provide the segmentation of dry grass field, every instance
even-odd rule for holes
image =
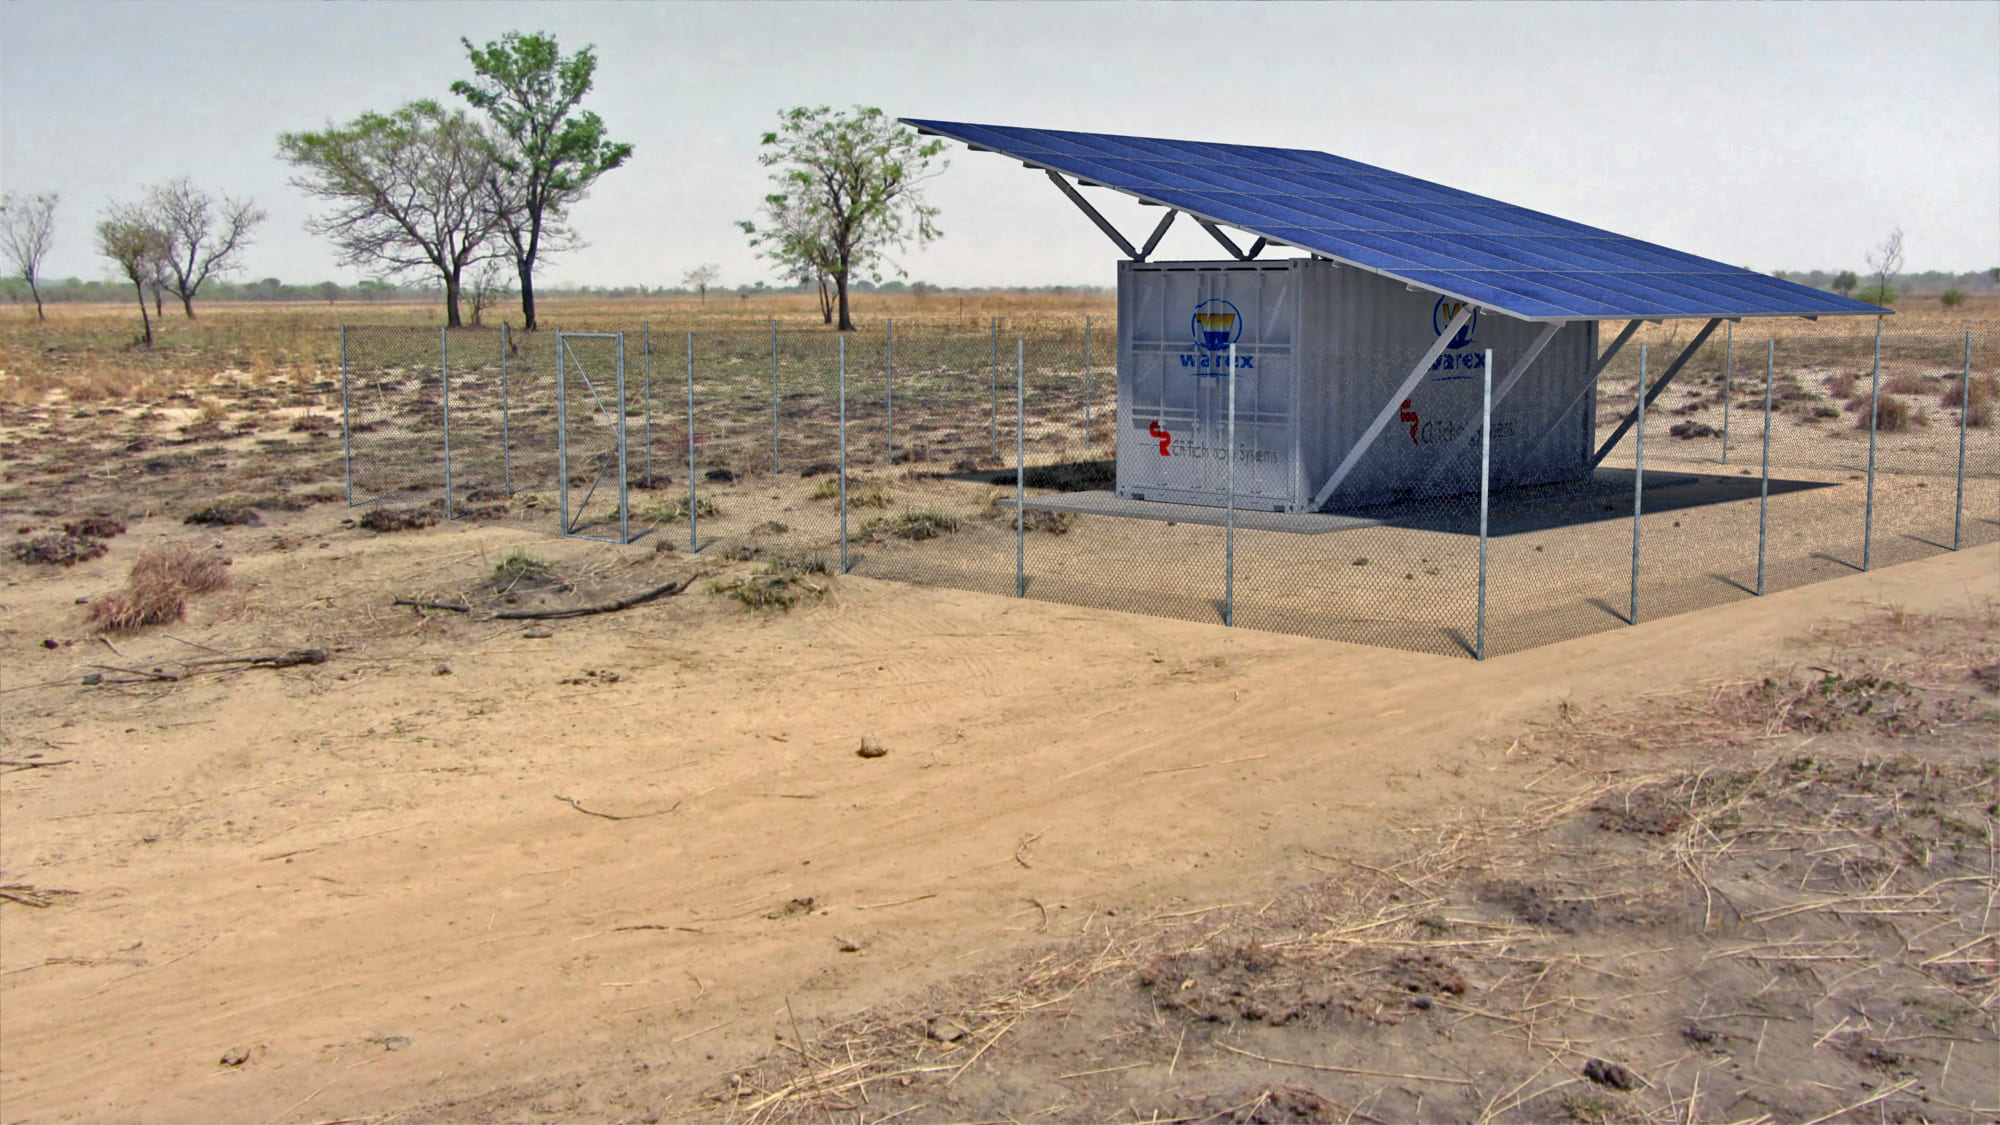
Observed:
[[[1476,662],[1346,644],[834,573],[791,542],[757,552],[760,522],[826,527],[817,478],[753,505],[758,478],[717,488],[723,547],[688,553],[672,488],[639,493],[658,532],[628,547],[563,539],[522,518],[440,521],[422,504],[344,507],[334,324],[437,324],[436,309],[211,308],[137,352],[126,310],[60,308],[0,333],[0,980],[0,1116],[8,1120],[379,1122],[431,1120],[1960,1121],[2000,1115],[2000,761],[2000,545],[1990,544]],[[551,303],[551,323],[749,330],[773,316],[810,328],[808,301]],[[1034,327],[1111,314],[1108,300],[933,298],[861,305],[861,315]],[[868,464],[856,526],[999,491]],[[1936,333],[2000,329],[2000,301],[1902,312]],[[924,546],[883,526],[862,548],[886,571]],[[1784,422],[1803,449],[1852,441],[1806,412]],[[1036,540],[1049,563],[1092,544],[1083,524]],[[1833,403],[1833,368],[1797,380]],[[1402,583],[1378,555],[1362,580]],[[956,534],[1012,540],[988,520]],[[1784,334],[1865,330],[1786,323]]]

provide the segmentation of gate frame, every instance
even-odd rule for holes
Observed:
[[[557,331],[558,342],[556,371],[559,502],[559,533],[564,537],[619,544],[631,543],[629,515],[629,486],[627,462],[627,435],[624,333],[582,333]],[[617,538],[576,534],[570,512],[569,495],[567,397],[567,361],[574,360],[579,375],[597,403],[601,415],[607,412],[583,364],[568,346],[571,339],[586,340],[610,340],[615,342],[617,416],[615,422],[618,462],[618,494],[619,532]],[[602,475],[601,469],[579,507],[593,494]]]

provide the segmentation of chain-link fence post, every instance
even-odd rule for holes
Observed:
[[[838,385],[839,492],[840,510],[840,569],[842,574],[849,573],[847,437],[845,338],[843,333],[839,338]]]
[[[1638,390],[1635,431],[1635,459],[1633,505],[1633,524],[1629,624],[1636,625],[1638,620],[1640,551],[1643,496],[1645,414],[1645,401],[1647,370],[1647,346],[1642,342],[1639,359]]]
[[[686,333],[687,399],[688,491],[689,551],[693,553],[699,551],[698,528],[698,498],[696,478],[696,425],[694,370],[694,332]]]
[[[779,375],[778,352],[778,332],[776,319],[772,318],[770,323],[771,331],[772,390],[771,405],[772,435],[772,471],[775,475],[779,470],[778,448],[779,434]]]
[[[1092,338],[1091,332],[1092,326],[1090,317],[1086,315],[1084,329],[1084,450],[1087,460],[1091,447],[1092,395],[1092,356],[1091,352]]]
[[[989,436],[993,457],[998,458],[997,435],[997,346],[998,340],[997,317],[991,319],[991,355],[989,369],[989,396],[990,400],[989,423]]]
[[[1882,318],[1878,316],[1875,334],[1873,369],[1871,380],[1871,396],[1868,459],[1864,524],[1863,558],[1861,568],[1865,572],[1871,567],[1873,502],[1875,487],[1876,453],[1880,390],[1881,346]]]
[[[1722,442],[1721,459],[1724,464],[1728,463],[1730,431],[1733,364],[1733,321],[1727,321],[1725,325],[1725,364],[1722,421]]]
[[[500,365],[502,388],[503,484],[503,489],[510,498],[513,494],[511,483],[510,395],[509,390],[509,359],[508,355],[509,339],[507,324],[503,319],[500,335]]]
[[[1225,548],[1225,597],[1223,619],[1224,627],[1233,627],[1234,548],[1235,514],[1236,412],[1236,345],[1233,340],[1229,345],[1227,375],[1226,468],[1225,473],[1226,499]]]
[[[1480,440],[1479,539],[1475,641],[1475,659],[1484,661],[1486,649],[1486,622],[1489,515],[1490,448],[1493,358],[1491,349],[1486,349],[1483,367],[1483,389]]]
[[[559,499],[559,527],[561,535],[568,536],[572,529],[568,506],[569,478],[567,459],[567,427],[566,358],[569,348],[559,331],[556,337],[556,375]]]
[[[625,332],[617,333],[616,344],[618,423],[617,435],[619,482],[619,543],[624,544],[631,542],[629,523],[628,432],[628,403],[626,373]]]
[[[351,443],[352,427],[349,399],[349,374],[345,324],[339,327],[342,410],[344,484],[346,505],[353,506],[353,469]]]
[[[1025,401],[1025,386],[1024,339],[1017,337],[1017,568],[1017,598],[1025,597]]]
[[[444,454],[445,498],[445,520],[453,520],[452,456],[450,424],[450,395],[448,361],[448,329],[440,327],[440,359]]]
[[[1767,359],[1763,419],[1762,460],[1758,540],[1756,595],[1762,597],[1765,591],[1768,506],[1770,475],[1771,416],[1772,411],[1775,341],[1767,339]]]
[[[885,318],[885,428],[887,436],[887,465],[893,469],[894,463],[893,414],[893,318]]]
[[[643,372],[642,397],[644,414],[642,428],[645,451],[645,463],[644,478],[646,487],[650,489],[653,484],[651,461],[653,443],[651,438],[650,377],[650,321],[642,321],[642,358]]]
[[[1962,542],[1962,526],[1968,418],[1972,410],[1970,377],[1971,332],[1966,332],[1964,343],[1964,360],[1961,382],[1960,409],[1961,413],[1957,465],[1957,481],[1954,510],[1953,551],[1960,550]]]

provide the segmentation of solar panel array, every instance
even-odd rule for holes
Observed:
[[[1318,151],[972,124],[906,118],[902,121],[927,133],[941,135],[1258,236],[1527,320],[1639,318],[1880,315],[1888,311],[1870,304]]]

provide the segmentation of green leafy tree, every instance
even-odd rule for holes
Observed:
[[[889,253],[913,242],[921,246],[941,236],[935,222],[939,210],[923,201],[920,185],[945,167],[942,139],[925,140],[873,107],[857,107],[844,114],[823,106],[816,108],[797,107],[782,113],[780,128],[763,135],[760,162],[771,169],[774,190],[764,198],[765,225],[740,222],[753,247],[798,279],[823,269],[818,277],[832,279],[837,293],[838,331],[853,330],[849,304],[849,279],[858,272],[878,281]]]
[[[10,192],[0,197],[0,249],[4,251],[14,271],[26,281],[36,304],[38,320],[45,319],[38,281],[40,266],[53,244],[53,216],[60,197],[54,193],[32,196],[21,196]]]
[[[1832,283],[1832,287],[1835,292],[1843,296],[1850,295],[1860,282],[1858,277],[1852,270],[1844,270],[1835,277]]]
[[[108,209],[105,217],[97,226],[98,249],[102,255],[112,261],[134,286],[142,316],[142,339],[147,348],[153,347],[154,336],[146,305],[146,285],[156,277],[169,250],[169,241],[165,233],[156,226],[144,207],[114,203]]]
[[[448,111],[433,100],[407,104],[390,114],[364,113],[347,124],[315,132],[284,134],[279,138],[280,155],[300,171],[291,183],[312,195],[337,204],[332,214],[309,221],[307,230],[332,238],[349,265],[372,267],[392,276],[429,268],[444,282],[448,327],[461,327],[460,299],[465,268],[491,254],[490,244],[500,224],[489,188],[495,174],[494,145],[478,124],[459,111]]]
[[[578,108],[592,87],[597,60],[590,45],[563,57],[554,35],[509,33],[481,48],[461,39],[477,77],[452,83],[452,91],[486,114],[493,125],[492,166],[489,186],[500,232],[519,278],[525,329],[537,328],[533,274],[538,258],[573,244],[560,222],[600,176],[628,161],[633,151],[630,144],[611,141],[598,114]]]

